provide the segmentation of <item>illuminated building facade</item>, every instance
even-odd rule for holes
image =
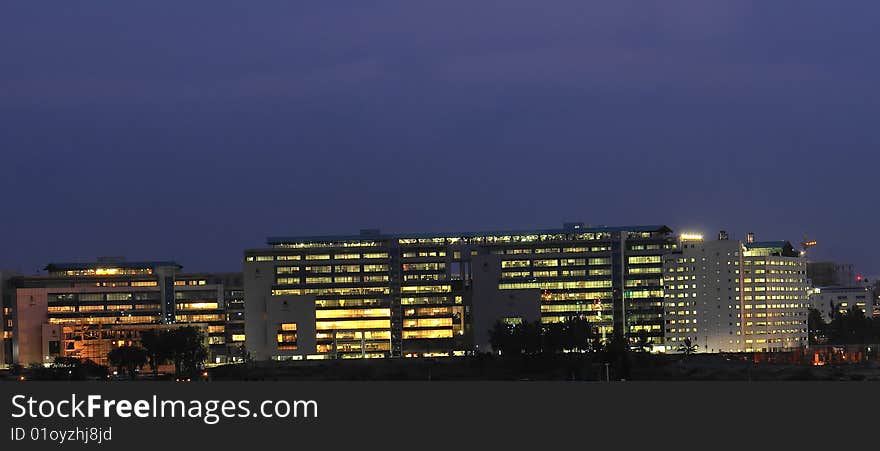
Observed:
[[[821,313],[822,317],[826,322],[830,322],[833,317],[834,312],[847,313],[854,307],[859,308],[868,318],[872,317],[875,306],[871,287],[859,286],[827,286],[825,287],[815,287],[810,290],[810,305]]]
[[[174,291],[175,324],[184,324],[199,325],[205,328],[209,354],[208,363],[216,364],[240,361],[243,357],[244,322],[243,317],[243,279],[241,273],[182,273],[175,276]]]
[[[93,263],[53,263],[46,267],[47,275],[13,278],[14,296],[13,360],[23,365],[51,363],[57,356],[82,358],[105,364],[108,352],[117,346],[137,344],[141,330],[192,325],[202,329],[206,337],[210,361],[223,362],[228,360],[234,345],[227,340],[227,296],[232,296],[237,282],[240,299],[241,274],[184,274],[176,262],[127,262],[118,258],[105,258]]]
[[[14,319],[12,314],[13,310],[13,291],[11,288],[9,273],[0,272],[0,367],[12,364],[12,354]]]
[[[375,230],[364,230],[360,235],[270,238],[268,248],[245,251],[246,342],[248,349],[258,361],[271,358],[425,356],[465,353],[474,349],[471,308],[496,296],[474,296],[474,283],[488,283],[498,292],[536,290],[540,295],[540,318],[544,323],[562,321],[571,316],[588,317],[603,335],[625,332],[629,338],[643,334],[657,346],[663,346],[663,315],[662,256],[678,246],[669,228],[662,226],[608,227],[592,228],[573,222],[560,229],[497,232],[383,235]],[[282,327],[297,328],[297,339],[303,338],[298,321],[310,325],[313,320],[316,331],[314,356],[310,350],[291,343]],[[481,274],[473,269],[475,256],[496,256],[500,267],[490,281],[477,280]],[[303,308],[297,317],[296,303],[314,303],[314,318]],[[289,310],[283,321],[271,316],[281,305]]]
[[[698,352],[735,352],[741,350],[743,342],[741,335],[741,260],[742,250],[740,241],[725,239],[703,241],[702,235],[684,234],[680,237],[679,252],[665,256],[664,272],[665,290],[665,318],[666,352],[678,352],[687,338]]]
[[[665,311],[665,330],[667,337],[667,352],[679,352],[685,338],[698,347],[696,352],[735,352],[778,351],[799,348],[807,345],[807,317],[809,305],[809,282],[806,275],[806,263],[801,254],[787,241],[759,242],[743,242],[728,240],[725,233],[714,241],[705,241],[698,235],[683,235],[680,239],[680,251],[664,256],[664,277],[666,290]]]

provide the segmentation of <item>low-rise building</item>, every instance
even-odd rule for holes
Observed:
[[[188,325],[199,327],[205,334],[210,363],[222,363],[235,359],[241,352],[234,350],[235,344],[227,342],[227,299],[237,292],[240,306],[241,274],[182,274],[182,266],[172,261],[128,262],[120,258],[99,258],[96,262],[80,263],[52,263],[46,266],[46,275],[18,277],[13,279],[13,361],[23,365],[51,363],[58,356],[81,358],[105,364],[109,350],[119,346],[138,344],[141,331],[152,329]]]
[[[844,313],[849,311],[854,307],[862,311],[866,316],[871,317],[875,308],[872,290],[870,287],[856,286],[828,286],[826,287],[813,287],[810,291],[810,305],[821,313],[823,319],[827,322],[831,321],[835,312]]]

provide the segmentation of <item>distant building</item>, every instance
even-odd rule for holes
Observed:
[[[18,277],[11,280],[14,291],[13,309],[13,361],[25,365],[50,363],[58,356],[82,358],[106,364],[107,352],[118,346],[138,344],[140,332],[144,330],[185,325],[197,326],[204,331],[209,352],[209,362],[220,363],[231,360],[236,353],[236,341],[243,342],[243,335],[227,332],[227,305],[243,305],[241,274],[186,274],[181,272],[182,266],[172,261],[128,262],[118,258],[104,259],[88,263],[53,263],[46,266],[47,275]]]
[[[13,363],[12,359],[13,355],[13,329],[14,325],[13,308],[13,290],[11,289],[10,278],[12,274],[0,271],[0,366],[7,366]]]
[[[807,344],[807,317],[809,302],[805,260],[788,241],[756,242],[752,233],[746,242],[731,241],[725,233],[718,236],[722,239],[706,241],[699,235],[681,235],[679,252],[664,256],[665,316],[668,352],[677,352],[685,339],[689,339],[699,352],[737,352],[774,351],[798,348]]]
[[[255,359],[285,358],[380,357],[449,355],[485,350],[485,341],[476,344],[473,327],[485,328],[495,314],[482,317],[478,311],[531,317],[528,302],[532,292],[540,294],[540,320],[546,324],[575,316],[588,318],[602,334],[646,335],[658,348],[663,346],[662,255],[678,246],[667,226],[589,227],[572,222],[559,229],[464,233],[382,234],[375,230],[364,230],[361,235],[269,238],[268,248],[245,251],[246,344]],[[310,307],[297,304],[315,304],[315,354],[298,342],[303,339],[301,320],[311,328]],[[500,267],[484,273],[475,269],[474,262],[494,266],[494,261],[483,256],[495,256]],[[481,306],[482,302],[511,302],[511,313],[498,306]]]
[[[807,265],[807,276],[811,281],[813,286],[819,287],[840,286],[848,287],[849,286],[859,285],[853,264],[841,264],[825,261],[827,262],[809,262]]]
[[[826,322],[832,320],[834,312],[846,313],[854,307],[858,308],[870,318],[873,314],[875,306],[873,293],[871,287],[851,286],[846,287],[836,286],[829,287],[814,287],[810,292],[810,302],[812,307],[820,311]]]
[[[869,287],[873,294],[873,316],[876,318],[880,317],[880,278],[875,278],[871,279],[873,282]]]

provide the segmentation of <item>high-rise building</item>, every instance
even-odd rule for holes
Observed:
[[[735,352],[776,351],[799,348],[807,344],[807,316],[809,305],[809,285],[804,257],[787,241],[758,242],[753,236],[746,242],[726,240],[726,234],[713,241],[704,241],[701,236],[684,234],[680,238],[680,251],[664,257],[665,304],[667,352],[675,352],[682,349],[681,344],[686,338],[701,352]]]
[[[474,283],[488,283],[499,292],[514,290],[527,298],[527,290],[539,290],[541,322],[556,322],[575,315],[591,319],[600,333],[645,337],[656,346],[663,347],[663,310],[662,255],[675,249],[677,245],[668,226],[586,227],[580,223],[570,223],[559,229],[465,233],[382,234],[375,230],[364,230],[360,235],[269,238],[267,248],[245,251],[245,298],[247,347],[255,359],[288,358],[420,356],[470,352],[475,349],[471,318],[472,308],[497,296],[475,296]],[[496,271],[475,271],[475,257],[495,255],[501,267]],[[479,264],[494,264],[485,258]]]
[[[47,275],[19,277],[13,279],[14,295],[13,360],[23,365],[51,363],[57,356],[74,357],[106,363],[107,353],[115,347],[139,343],[140,331],[164,327],[197,326],[205,332],[210,362],[224,362],[229,360],[233,344],[227,342],[227,301],[237,291],[240,306],[241,274],[186,274],[181,272],[182,266],[172,261],[128,262],[120,258],[100,258],[94,263],[53,263],[46,266]]]
[[[734,352],[742,349],[741,308],[741,269],[742,243],[730,239],[708,240],[704,241],[702,235],[684,234],[680,237],[680,252],[665,256],[665,270],[664,275],[666,352],[677,352],[687,339],[700,352]]]

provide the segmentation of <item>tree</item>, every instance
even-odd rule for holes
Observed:
[[[698,345],[692,343],[691,339],[687,336],[678,347],[678,351],[683,353],[686,355],[691,355],[697,351]]]
[[[207,357],[207,350],[204,344],[205,337],[200,329],[192,326],[185,327],[168,330],[164,332],[166,339],[162,340],[168,347],[168,351],[171,360],[174,364],[177,375],[193,375],[202,369],[204,361]]]
[[[142,348],[134,346],[122,346],[111,350],[108,354],[108,360],[110,364],[116,367],[119,372],[127,372],[132,379],[136,378],[137,371],[143,368],[148,362],[148,352]]]
[[[168,347],[166,341],[166,331],[162,331],[155,329],[141,331],[140,336],[141,345],[144,349],[147,355],[149,365],[154,375],[158,375],[158,369],[160,365],[168,361],[169,357]]]
[[[558,353],[567,348],[567,332],[566,324],[561,322],[554,322],[544,326],[542,337],[543,338],[542,351],[550,353]]]
[[[527,355],[532,355],[540,353],[542,350],[542,326],[539,319],[532,322],[525,321],[515,327],[514,332],[520,347],[520,352]]]
[[[605,344],[602,353],[602,362],[608,365],[612,365],[616,379],[626,380],[630,378],[630,347],[627,339],[617,332],[612,337],[610,341]]]
[[[593,327],[587,319],[582,317],[571,317],[565,322],[566,342],[566,348],[577,351],[586,351],[590,349],[590,344],[594,334]]]
[[[635,351],[643,353],[650,352],[652,348],[654,343],[647,331],[642,331],[637,333],[637,340],[634,346]]]
[[[513,355],[532,354],[536,354],[541,352],[544,338],[542,328],[540,321],[530,322],[524,321],[517,324],[509,324],[502,321],[497,321],[490,330],[490,343],[494,351],[499,354],[509,356]]]
[[[808,342],[811,344],[818,344],[827,340],[828,324],[824,319],[820,311],[814,308],[810,308],[808,312]]]
[[[160,329],[152,329],[141,332],[141,343],[146,353],[148,362],[154,374],[158,375],[158,366],[167,362],[172,362],[178,375],[193,375],[201,370],[207,357],[207,350],[204,343],[205,337],[201,329],[192,326],[178,328]]]
[[[507,352],[512,352],[511,346],[512,344],[512,333],[511,326],[503,321],[498,320],[489,331],[489,341],[492,348],[496,354],[503,355]]]
[[[854,306],[849,310],[840,311],[839,309],[834,309],[833,317],[828,327],[829,342],[833,344],[860,344],[871,343],[877,340],[878,338],[876,321],[866,317],[865,313],[858,306]]]
[[[597,329],[594,328],[592,338],[590,345],[590,350],[595,353],[603,352],[604,345],[600,335]]]

